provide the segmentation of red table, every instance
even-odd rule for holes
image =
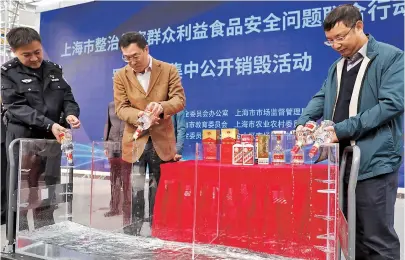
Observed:
[[[238,247],[282,256],[309,259],[326,259],[326,254],[314,246],[321,246],[326,247],[327,241],[319,236],[335,232],[336,225],[334,220],[328,223],[322,216],[327,215],[328,207],[328,195],[317,191],[328,189],[328,183],[317,181],[328,179],[328,165],[299,166],[293,167],[289,165],[281,166],[263,165],[245,166],[223,165],[199,161],[187,161],[161,165],[161,177],[155,204],[153,226],[153,236],[161,239],[184,242],[210,243]],[[330,215],[334,215],[338,203],[334,193],[329,198],[329,209]],[[330,167],[332,176],[339,171],[336,166]],[[329,188],[335,188],[333,183]]]

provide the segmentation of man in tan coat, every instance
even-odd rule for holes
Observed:
[[[138,32],[129,32],[122,35],[119,41],[119,45],[123,55],[123,60],[129,64],[118,71],[114,77],[114,98],[116,113],[120,119],[124,121],[125,125],[122,143],[122,158],[129,166],[134,163],[134,170],[130,180],[132,184],[132,211],[130,225],[126,220],[124,231],[131,234],[139,235],[143,221],[151,222],[153,214],[154,199],[160,176],[160,164],[172,160],[176,153],[176,140],[171,116],[183,110],[185,106],[185,96],[180,77],[175,66],[155,59],[150,56],[146,39]],[[141,134],[139,138],[134,142],[133,135],[137,127],[137,121],[146,109],[152,110],[152,126]],[[149,184],[148,197],[144,193],[146,166],[149,170]],[[123,209],[124,216],[131,212],[127,204]],[[145,214],[145,196],[149,205],[147,209],[150,214]]]

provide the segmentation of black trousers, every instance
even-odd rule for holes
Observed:
[[[151,140],[150,137],[138,162],[134,163],[131,178],[132,194],[131,220],[131,224],[124,228],[125,233],[133,235],[141,235],[141,231],[142,225],[146,222],[151,225],[153,218],[153,211],[157,189],[159,183],[161,170],[160,169],[160,165],[165,162],[158,156]],[[150,169],[149,170],[148,196],[145,196],[146,168]],[[148,207],[146,209],[146,203],[149,203]],[[145,209],[149,211],[146,215]],[[126,215],[124,208],[124,216]]]
[[[55,185],[60,183],[61,174],[60,170],[61,162],[61,149],[59,144],[55,143],[43,143],[35,141],[33,142],[24,142],[22,149],[22,154],[20,159],[20,145],[16,144],[13,149],[15,169],[14,172],[11,172],[10,165],[10,159],[7,148],[8,173],[6,182],[9,183],[10,175],[16,175],[16,191],[19,184],[21,188],[20,196],[25,198],[28,202],[29,206],[35,205],[33,209],[34,225],[35,229],[45,226],[55,224],[53,214],[56,207],[51,203],[55,198]],[[47,133],[36,132],[24,126],[12,124],[8,124],[6,135],[6,147],[8,147],[12,141],[18,138],[29,138],[42,139],[52,137]],[[19,207],[19,230],[23,230],[28,229],[27,211]],[[39,202],[38,199],[39,186],[48,186],[48,198]],[[27,170],[27,174],[21,176],[21,183],[18,182],[18,167],[21,160],[21,168]],[[17,211],[14,214],[15,221],[17,218]],[[15,198],[7,198],[8,201]],[[7,195],[9,187],[7,184]],[[14,230],[16,230],[16,226],[13,226]]]
[[[385,174],[357,182],[356,193],[356,251],[355,260],[400,260],[400,241],[394,229],[394,212],[397,193],[398,181],[398,171]],[[348,162],[345,170],[344,189],[344,212],[347,218],[347,192],[351,163]]]
[[[131,178],[132,164],[122,160],[121,155],[118,157],[112,157],[108,159],[110,164],[110,169],[111,173],[110,180],[111,191],[110,206],[110,211],[104,216],[110,215],[108,213],[115,214],[119,214],[122,208],[123,216],[123,225],[128,226],[131,222],[132,203],[131,182]]]

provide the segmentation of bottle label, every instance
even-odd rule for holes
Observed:
[[[284,154],[274,154],[273,156],[273,160],[284,160],[285,158]]]
[[[297,154],[299,155],[294,155],[293,158],[294,161],[303,161],[304,159],[303,155],[301,154]]]
[[[316,123],[312,122],[308,122],[305,126],[307,128],[310,130],[311,130],[311,133],[316,127]]]

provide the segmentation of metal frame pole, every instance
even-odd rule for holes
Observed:
[[[356,188],[357,184],[360,161],[361,152],[359,146],[350,146],[346,147],[343,153],[342,160],[340,167],[340,178],[339,183],[340,187],[339,198],[339,208],[343,211],[343,204],[344,198],[342,189],[344,186],[344,181],[347,158],[348,153],[352,153],[353,155],[348,187],[347,205],[348,205],[347,213],[348,229],[348,255],[346,256],[346,260],[355,260],[356,231]],[[339,243],[338,250],[338,255],[340,260],[341,248]]]
[[[8,147],[9,167],[9,181],[8,186],[9,184],[8,195],[8,210],[7,215],[8,213],[7,224],[7,237],[8,243],[5,250],[8,254],[14,252],[14,247],[16,235],[16,231],[14,228],[15,223],[14,214],[17,210],[17,198],[18,194],[15,193],[16,189],[17,179],[20,173],[19,174],[17,166],[15,165],[14,146],[22,140],[24,140],[23,138],[19,138],[12,141]]]

